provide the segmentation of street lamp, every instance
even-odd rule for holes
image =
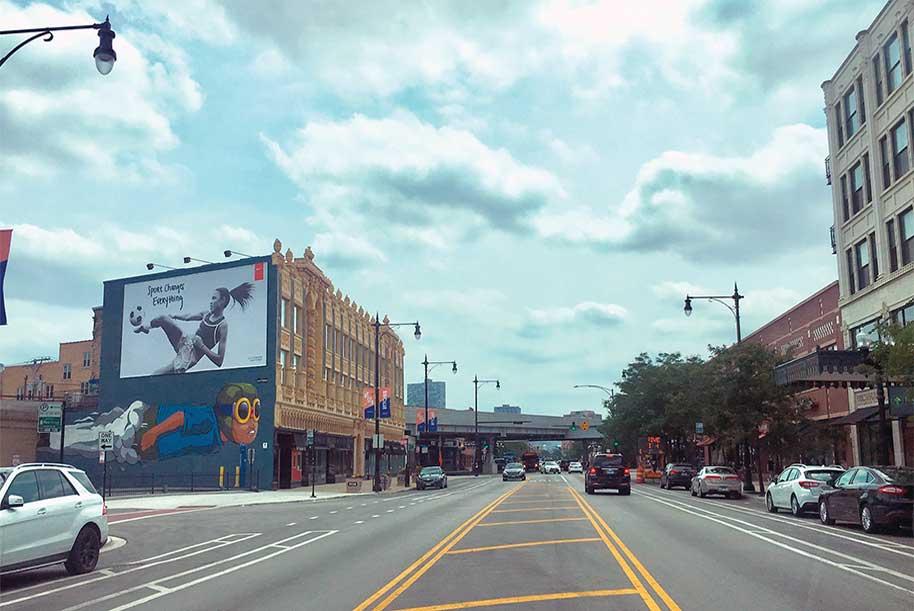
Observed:
[[[225,258],[229,258],[233,255],[243,256],[244,257],[253,258],[253,256],[242,253],[238,251],[229,250],[225,250],[224,252],[224,256]]]
[[[692,299],[703,299],[720,303],[729,309],[734,316],[736,322],[737,344],[741,343],[741,326],[739,306],[740,300],[746,297],[740,294],[736,283],[734,283],[734,293],[731,295],[687,295],[684,304],[684,312],[687,317],[691,316],[693,310],[692,303]],[[732,300],[734,305],[732,306],[725,302],[726,299]]]
[[[474,476],[478,476],[480,471],[480,451],[478,425],[478,392],[479,386],[487,384],[494,383],[497,389],[500,389],[500,383],[498,379],[493,379],[479,380],[477,376],[474,376],[474,437]]]
[[[589,384],[577,384],[572,387],[576,389],[583,388],[594,388],[602,390],[608,394],[610,398],[610,406],[614,400],[614,389],[611,387],[607,387],[599,385]],[[607,408],[611,414],[611,407]]]
[[[422,363],[424,367],[424,389],[425,399],[424,403],[425,413],[425,433],[430,434],[429,425],[429,421],[428,383],[429,381],[428,374],[430,370],[439,365],[448,364],[452,364],[452,373],[457,374],[457,365],[456,361],[441,361],[429,362],[426,354],[423,362]],[[438,450],[438,459],[440,462],[441,456],[441,449],[439,443]]]
[[[21,42],[0,59],[0,68],[17,51],[34,40],[41,38],[46,42],[51,42],[54,38],[53,32],[58,31],[89,29],[98,30],[99,46],[95,49],[93,54],[98,72],[104,76],[110,73],[117,58],[112,42],[116,35],[112,29],[107,15],[106,20],[101,23],[84,25],[38,28],[7,30],[0,31],[0,35],[34,34]]]
[[[421,338],[421,331],[419,322],[397,323],[392,323],[385,319],[382,323],[378,312],[373,322],[375,337],[375,396],[374,407],[375,433],[373,442],[375,458],[373,492],[381,492],[380,467],[381,458],[380,435],[380,330],[382,326],[393,328],[404,326],[414,326],[414,335],[417,341]]]
[[[177,268],[160,264],[158,263],[150,262],[146,264],[147,271],[148,270],[152,270],[157,267],[166,269],[171,270],[173,270],[177,269]]]
[[[891,436],[886,410],[885,388],[881,364],[871,356],[870,351],[872,341],[869,335],[861,329],[855,337],[858,348],[864,355],[865,363],[875,368],[875,376],[876,392],[879,420],[878,451],[879,455],[879,461],[881,465],[889,465],[890,461],[889,450],[889,440]]]
[[[185,256],[183,259],[184,264],[188,264],[192,262],[192,261],[207,264],[213,264],[213,262],[205,260],[203,260],[191,257]]]

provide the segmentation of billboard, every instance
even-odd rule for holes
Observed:
[[[227,369],[264,366],[267,362],[267,302],[268,298],[266,262],[261,261],[250,265],[236,266],[149,280],[141,280],[124,285],[121,341],[120,378],[168,374],[180,374]]]

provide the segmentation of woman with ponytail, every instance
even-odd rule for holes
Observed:
[[[230,305],[239,305],[243,311],[253,298],[254,285],[248,281],[230,290],[224,287],[218,288],[212,293],[208,309],[197,313],[159,316],[146,323],[135,325],[134,333],[148,333],[153,328],[161,328],[169,340],[176,354],[172,362],[156,371],[157,374],[170,373],[184,373],[195,365],[205,356],[217,367],[221,367],[223,363],[228,339],[228,323],[224,316],[224,311]],[[193,335],[186,334],[177,323],[179,321],[201,321]]]

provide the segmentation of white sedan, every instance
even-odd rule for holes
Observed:
[[[557,474],[561,474],[561,469],[558,463],[554,461],[548,461],[544,463],[543,470],[543,474],[551,474],[549,473]]]
[[[701,469],[691,482],[691,495],[704,497],[710,494],[719,494],[733,498],[740,498],[742,494],[742,483],[739,476],[732,468],[723,466],[709,466]]]
[[[583,473],[583,467],[582,463],[578,462],[572,462],[569,464],[568,473]]]

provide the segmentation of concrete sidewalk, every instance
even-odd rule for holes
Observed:
[[[254,492],[238,490],[176,494],[162,494],[128,497],[109,497],[106,502],[108,509],[114,511],[135,510],[169,510],[182,508],[223,507],[275,503],[308,502],[344,497],[360,497],[377,494],[371,491],[372,481],[363,479],[362,493],[346,493],[346,483],[316,485],[315,498],[311,499],[311,487],[305,487],[282,490],[273,490]],[[394,479],[393,485],[387,490],[378,494],[385,495],[398,493],[412,489],[397,485]]]

